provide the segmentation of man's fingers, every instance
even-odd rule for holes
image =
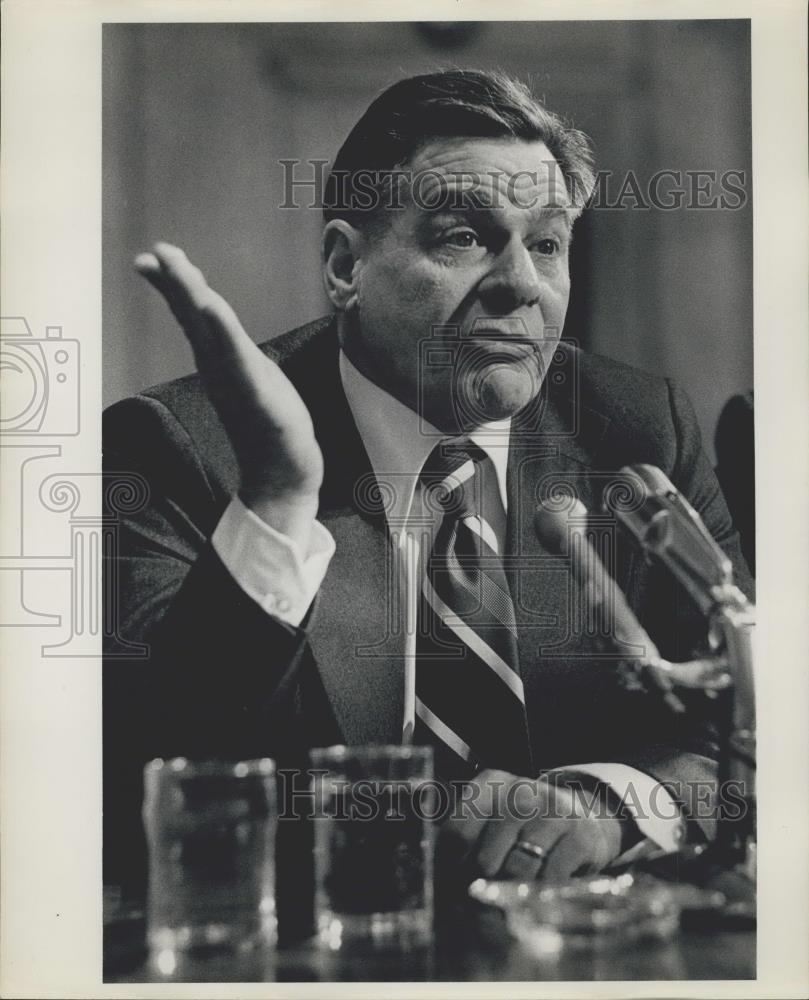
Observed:
[[[296,539],[306,550],[318,494],[323,478],[323,462],[307,408],[282,369],[249,338],[226,299],[209,287],[203,275],[180,248],[163,242],[135,258],[135,267],[164,298],[191,345],[202,384],[230,439],[241,473],[240,495],[265,522]]]
[[[500,816],[486,825],[477,847],[477,858],[479,867],[483,874],[491,877],[503,871],[507,876],[526,878],[530,869],[534,876],[540,865],[540,860],[535,854],[532,858],[515,846],[523,839],[545,851],[549,850],[561,832],[555,819],[549,815],[549,799],[547,785],[541,782],[515,781],[505,799],[506,808]],[[530,837],[525,835],[527,823],[533,823],[535,828]]]
[[[171,286],[186,296],[189,304],[199,308],[205,304],[208,285],[200,269],[189,260],[184,251],[180,248],[164,242],[159,242],[154,245],[152,252],[161,265],[161,269]]]
[[[254,440],[266,451],[268,427],[273,433],[285,428],[294,435],[305,431],[307,414],[300,398],[278,366],[260,350],[244,330],[235,312],[222,296],[209,287],[202,273],[178,246],[158,241],[150,252],[140,254],[135,260],[135,267],[163,296],[186,335],[192,348],[200,375],[239,455],[245,455]]]
[[[540,877],[555,846],[560,839],[561,831],[556,823],[546,823],[542,829],[536,829],[529,834],[525,830],[521,830],[507,852],[498,870],[500,876],[507,879],[518,879],[524,881],[532,881]]]
[[[134,261],[134,268],[169,302],[169,287],[160,262],[153,253],[147,252],[138,255]]]
[[[192,347],[198,356],[225,358],[251,349],[253,345],[233,310],[223,297],[211,289],[200,269],[190,261],[182,249],[166,242],[157,242],[151,252],[139,254],[135,261],[135,268],[161,293],[188,337]]]
[[[137,255],[134,261],[134,265],[137,271],[149,279],[155,272],[159,273],[161,269],[160,263],[156,256],[150,252],[144,252]]]
[[[156,243],[151,252],[139,254],[134,261],[135,269],[162,295],[175,318],[181,326],[196,350],[200,332],[200,320],[198,302],[202,299],[200,282],[205,283],[200,271],[195,275],[190,272],[190,264],[182,251],[168,244]]]
[[[563,881],[573,876],[596,875],[620,854],[620,821],[606,817],[593,820],[575,819],[567,821],[565,829],[550,851],[546,862],[538,876],[538,880],[552,882]]]
[[[545,862],[536,877],[538,881],[549,882],[559,882],[567,880],[576,873],[583,874],[593,873],[599,870],[596,859],[583,850],[583,846],[578,837],[562,834],[551,847]]]
[[[194,335],[193,323],[196,312],[205,304],[208,287],[200,270],[192,264],[181,249],[170,244],[158,241],[149,253],[140,254],[135,261],[136,269],[163,295],[172,311],[190,337]]]

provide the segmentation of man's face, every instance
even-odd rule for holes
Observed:
[[[358,315],[344,346],[350,357],[367,375],[441,429],[452,430],[508,417],[520,411],[535,398],[563,326],[569,295],[568,256],[572,215],[561,170],[543,142],[508,139],[437,139],[422,148],[407,167],[413,177],[421,177],[418,189],[408,189],[401,198],[403,208],[388,211],[388,223],[381,233],[364,239],[358,266]]]

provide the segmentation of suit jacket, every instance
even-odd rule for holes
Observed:
[[[107,860],[114,867],[115,845],[131,843],[118,824],[137,822],[141,763],[154,756],[239,757],[269,755],[293,765],[314,745],[400,742],[403,710],[403,638],[384,598],[390,565],[385,511],[359,499],[356,488],[372,471],[340,383],[335,322],[327,317],[268,342],[262,348],[280,363],[308,406],[326,465],[318,517],[336,539],[337,549],[313,609],[301,628],[292,628],[269,616],[242,591],[223,567],[208,540],[238,485],[238,471],[227,437],[196,375],[171,382],[115,404],[105,414],[104,457],[107,473],[138,473],[148,484],[149,500],[142,508],[121,517],[117,551],[107,571],[118,614],[104,675]],[[714,777],[716,749],[712,728],[698,704],[687,717],[675,717],[654,698],[622,687],[597,626],[587,629],[565,558],[549,554],[535,536],[533,517],[537,498],[566,489],[598,513],[607,494],[617,498],[614,471],[642,461],[659,466],[697,509],[736,567],[737,581],[749,594],[752,586],[720,488],[701,447],[696,420],[685,395],[667,381],[561,344],[537,403],[513,422],[508,461],[507,572],[517,612],[520,664],[536,769],[596,761],[626,762],[671,785]],[[705,626],[686,593],[662,571],[649,565],[607,518],[594,519],[603,553],[635,612],[667,657],[686,660],[705,640]],[[123,641],[149,644],[148,659],[126,658]]]

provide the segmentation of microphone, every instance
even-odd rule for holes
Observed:
[[[728,682],[735,686],[733,722],[736,733],[748,738],[755,732],[755,712],[752,633],[754,622],[754,607],[733,582],[732,563],[710,534],[699,515],[659,468],[648,465],[636,465],[623,468],[622,473],[640,482],[642,498],[639,504],[614,510],[616,517],[634,536],[646,553],[658,559],[689,592],[709,622],[712,648],[723,647],[722,654],[729,668]]]
[[[631,609],[623,593],[588,540],[586,532],[587,510],[579,499],[572,499],[564,513],[540,505],[535,513],[534,524],[538,539],[552,556],[566,556],[583,600],[587,602],[587,611],[593,615],[598,611],[607,616],[610,623],[610,637],[615,651],[624,655],[619,667],[625,685],[632,690],[648,690],[648,683],[657,690],[672,711],[679,714],[685,712],[685,706],[672,690],[679,679],[675,665],[661,659],[658,649]]]
[[[570,501],[566,510],[562,512],[540,506],[535,513],[534,523],[538,538],[551,555],[567,557],[575,580],[589,606],[587,610],[594,614],[597,609],[610,610],[613,639],[615,647],[626,646],[635,647],[644,659],[658,659],[658,650],[631,610],[623,594],[587,538],[587,510],[579,498]]]
[[[620,503],[604,505],[637,540],[648,555],[656,557],[684,585],[708,618],[713,656],[677,664],[663,660],[586,537],[586,508],[575,499],[564,514],[545,508],[535,513],[535,527],[539,539],[552,555],[565,555],[584,597],[605,608],[610,600],[615,647],[628,641],[643,650],[634,660],[625,654],[618,668],[626,689],[657,693],[674,713],[682,716],[688,710],[676,691],[682,688],[701,690],[711,697],[727,689],[717,721],[720,742],[719,783],[737,782],[745,803],[742,823],[726,815],[719,818],[715,851],[707,851],[696,867],[703,874],[719,861],[722,867],[741,864],[750,870],[754,867],[755,819],[755,709],[752,634],[754,608],[732,580],[732,563],[711,536],[698,514],[657,467],[636,464],[621,471],[637,488],[637,496]]]
[[[660,560],[689,592],[703,612],[707,614],[716,606],[718,596],[732,585],[732,565],[730,560],[711,536],[699,515],[659,468],[649,465],[639,464],[623,468],[620,473],[639,483],[640,503],[623,505],[612,510],[616,517],[633,536],[647,554]]]
[[[735,781],[742,791],[745,807],[740,823],[727,816],[720,818],[717,830],[717,856],[722,862],[754,868],[756,762],[756,718],[753,645],[754,607],[733,581],[732,564],[708,531],[698,513],[658,468],[648,465],[636,465],[623,468],[622,473],[640,483],[641,500],[636,504],[625,504],[613,513],[636,539],[647,554],[658,559],[688,591],[707,618],[711,645],[727,668],[726,682],[731,697],[717,719],[720,736],[719,782]],[[685,674],[691,673],[693,664],[683,665]],[[714,685],[704,684],[706,692]]]

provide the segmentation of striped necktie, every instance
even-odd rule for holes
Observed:
[[[492,525],[505,520],[493,465],[484,452],[467,439],[435,447],[421,475],[424,505],[439,514],[431,551],[422,574],[416,654],[416,741],[434,745],[437,772],[448,780],[468,778],[483,767],[503,769],[517,774],[531,774],[524,693],[519,668],[514,607],[502,563],[499,540]]]

